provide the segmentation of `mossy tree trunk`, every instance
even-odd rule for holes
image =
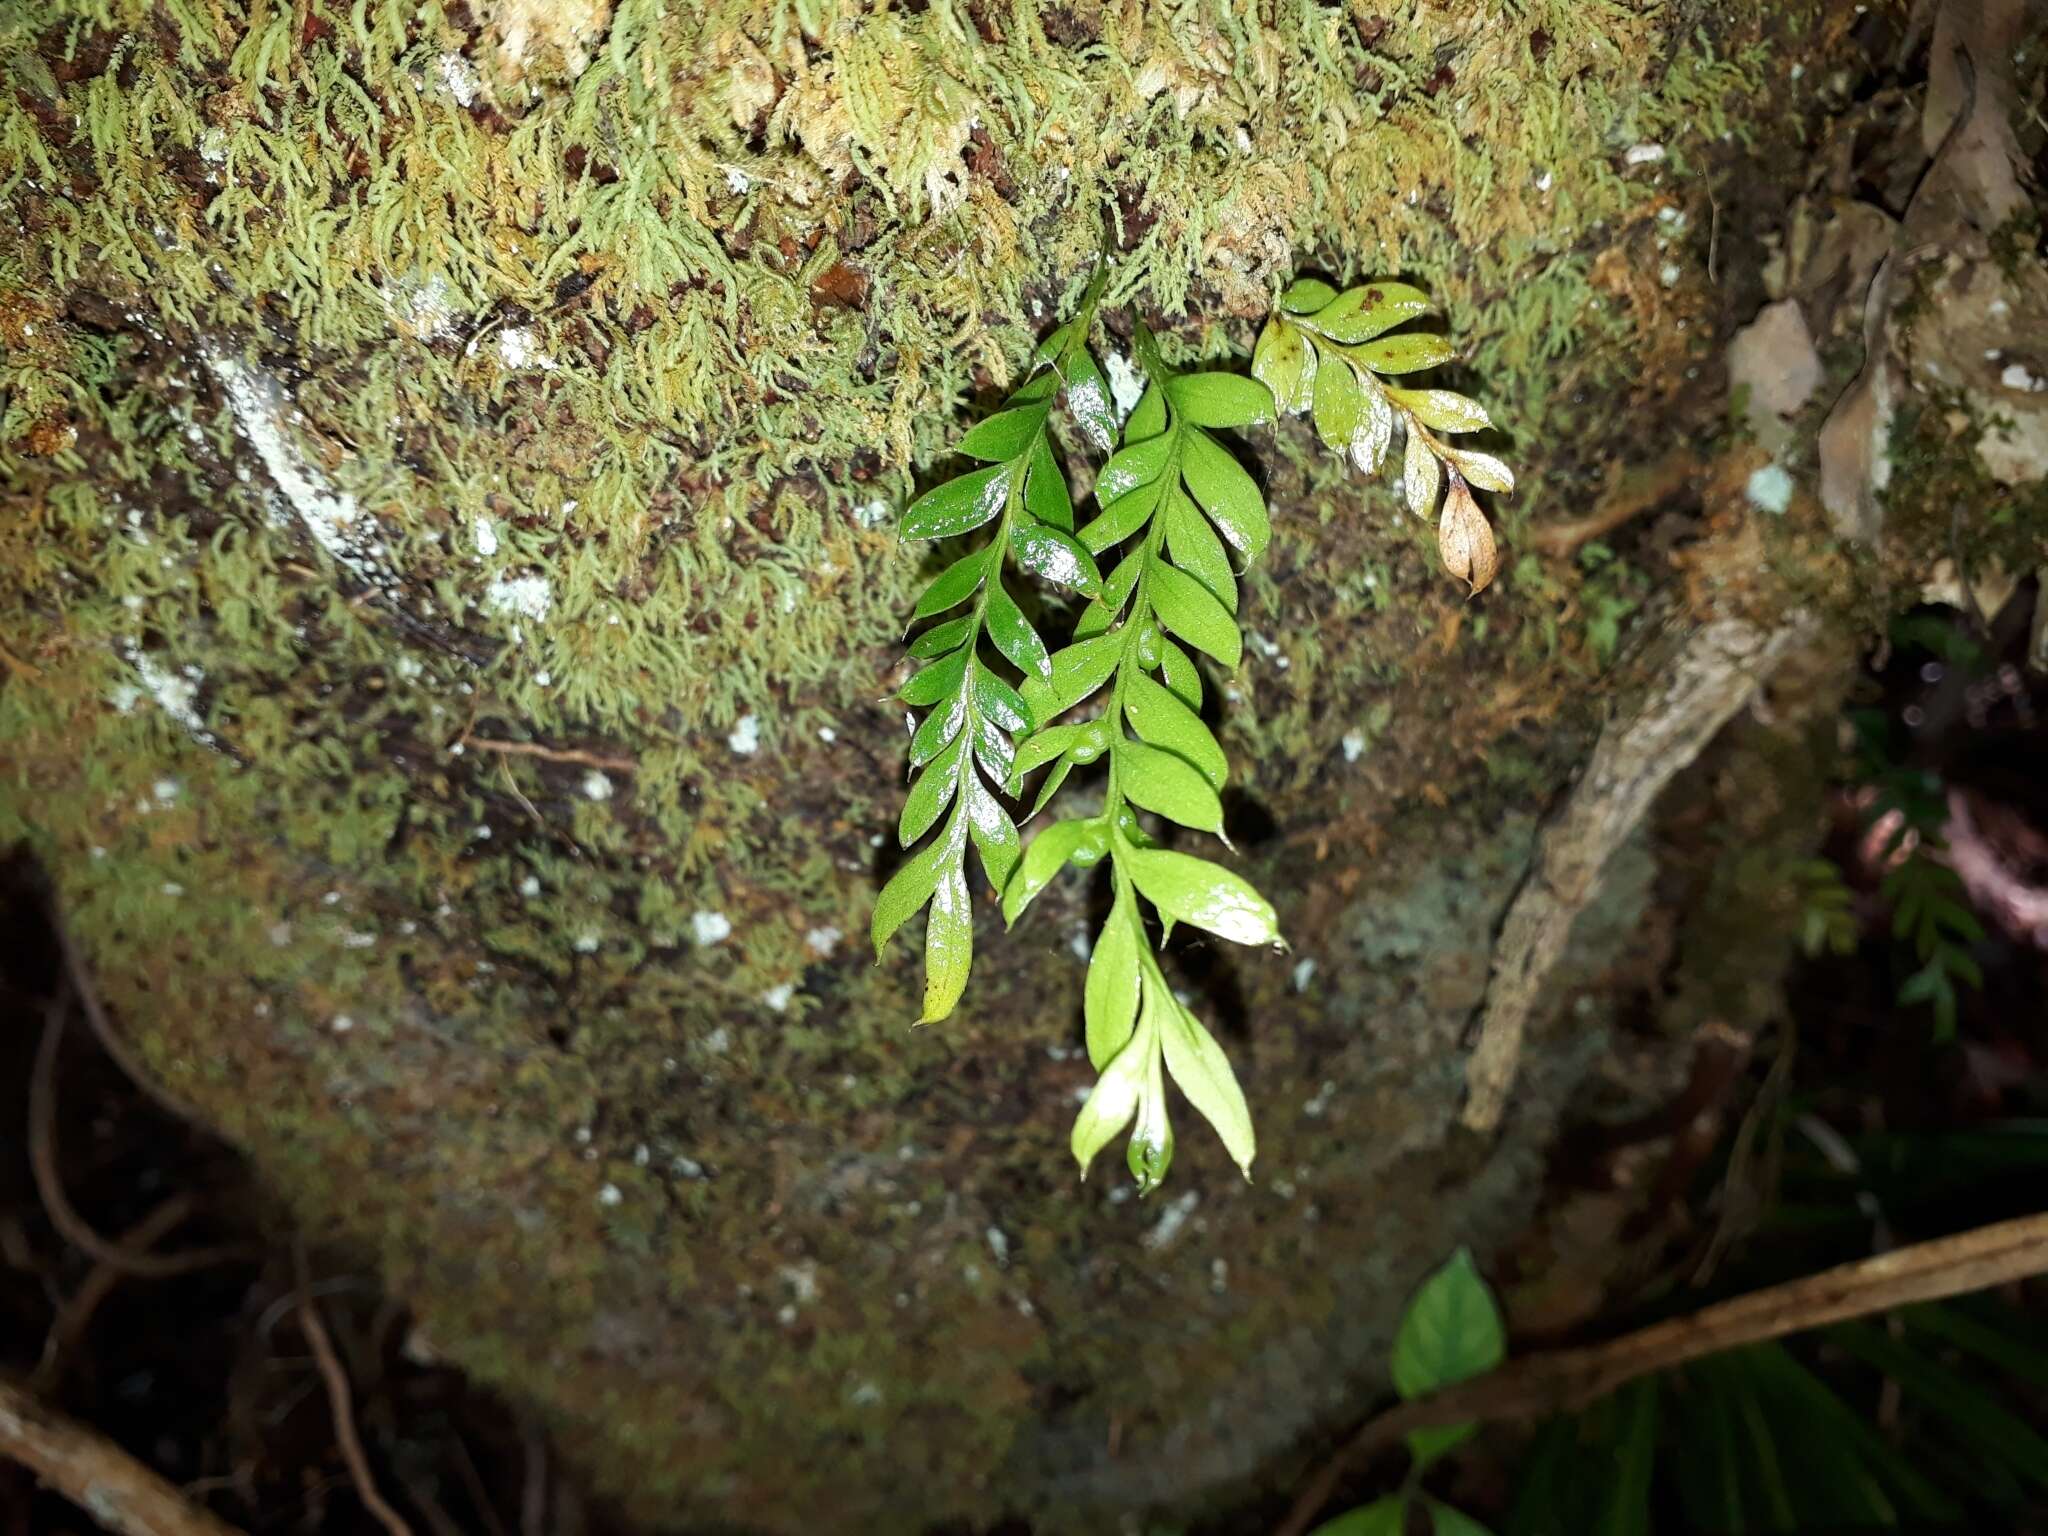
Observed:
[[[1822,558],[1725,496],[1679,582],[1664,547],[1606,565],[1536,552],[1530,529],[1581,512],[1612,462],[1652,457],[1714,417],[1713,341],[1755,276],[1725,269],[1749,228],[1719,226],[1721,203],[1769,216],[1752,167],[1787,143],[1786,59],[1834,47],[1840,30],[1751,6],[1399,5],[747,4],[72,3],[10,11],[0,123],[0,330],[6,349],[1,839],[24,840],[51,871],[121,1020],[164,1083],[237,1140],[296,1209],[371,1251],[441,1351],[543,1408],[608,1491],[669,1522],[877,1530],[1031,1510],[1052,1529],[1230,1497],[1370,1387],[1405,1288],[1456,1242],[1496,1242],[1522,1212],[1561,1105],[1600,1053],[1611,988],[1588,982],[1631,949],[1656,871],[1651,842],[1624,838],[1541,1001],[1501,1135],[1459,1131],[1466,1031],[1486,1004],[1496,933],[1607,710],[1727,606],[1768,634],[1792,600],[1761,557]],[[1437,294],[1527,483],[1498,515],[1508,576],[1470,605],[1436,569],[1431,534],[1289,427],[1245,436],[1278,530],[1245,601],[1252,645],[1218,717],[1244,791],[1231,812],[1247,868],[1281,908],[1291,955],[1175,951],[1181,981],[1208,996],[1262,1131],[1254,1184],[1191,1128],[1161,1197],[1073,1179],[1065,1132],[1089,1073],[1077,1026],[1089,892],[1055,892],[1008,938],[987,906],[968,1002],[944,1028],[914,1033],[915,956],[872,967],[862,938],[902,784],[901,720],[884,697],[923,553],[895,539],[894,513],[1076,293],[1108,239],[1112,345],[1143,317],[1182,355],[1238,359],[1287,273],[1404,274]],[[1667,636],[1629,661],[1632,624]]]

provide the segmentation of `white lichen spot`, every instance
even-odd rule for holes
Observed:
[[[1297,962],[1292,971],[1292,988],[1298,993],[1306,991],[1317,972],[1318,964],[1314,958],[1304,958]]]
[[[1659,142],[1646,142],[1631,146],[1624,154],[1624,163],[1631,167],[1662,162],[1666,155],[1665,147]]]
[[[578,936],[574,942],[574,948],[576,952],[585,954],[594,953],[600,948],[601,941],[599,935],[587,932]]]
[[[741,167],[727,164],[723,169],[726,183],[729,191],[736,195],[744,195],[752,188],[752,179]]]
[[[499,333],[497,349],[500,361],[506,369],[516,371],[536,367],[544,371],[553,371],[558,365],[552,357],[541,351],[533,330],[527,327],[511,327]]]
[[[830,956],[844,937],[842,930],[835,926],[826,925],[810,929],[805,936],[806,945],[814,953],[820,956]]]
[[[2033,373],[2023,364],[2016,362],[2007,365],[2000,374],[2000,382],[2005,388],[2025,392],[2040,392],[2048,389],[2048,381]]]
[[[609,800],[613,793],[613,785],[611,780],[603,771],[592,769],[587,772],[582,781],[582,791],[587,798],[595,802],[603,802]]]
[[[1770,463],[1755,470],[1748,478],[1744,493],[1751,505],[1762,511],[1782,516],[1789,507],[1794,491],[1794,479],[1783,467]]]
[[[762,994],[761,1001],[767,1008],[778,1014],[786,1012],[795,994],[795,986],[787,982],[775,985]]]
[[[712,910],[699,910],[691,917],[691,929],[694,942],[701,947],[715,945],[729,938],[732,932],[732,925],[728,917],[721,912]]]
[[[778,1277],[788,1288],[795,1303],[800,1306],[812,1304],[818,1299],[817,1268],[815,1262],[807,1260],[799,1263],[783,1266],[778,1271]]]
[[[1316,1094],[1303,1104],[1303,1114],[1309,1118],[1320,1118],[1325,1114],[1336,1090],[1335,1082],[1326,1080],[1320,1086]]]
[[[483,558],[491,558],[499,552],[500,543],[494,520],[480,513],[472,520],[472,531],[477,554]]]
[[[855,520],[862,528],[871,530],[882,527],[890,521],[892,514],[892,506],[887,500],[876,498],[855,509]]]
[[[481,82],[475,69],[467,57],[458,52],[449,51],[441,54],[436,61],[439,80],[442,87],[461,107],[468,108],[473,104],[480,90]]]
[[[333,1033],[340,1034],[345,1034],[354,1028],[354,1020],[349,1014],[337,1014],[332,1020],[330,1026]]]
[[[487,611],[502,616],[523,617],[538,622],[546,620],[552,606],[552,590],[546,578],[539,575],[495,579],[486,591],[484,605]]]
[[[129,645],[123,647],[125,657],[136,671],[143,689],[171,719],[197,740],[211,746],[213,738],[206,730],[197,706],[198,690],[205,677],[199,668],[189,665],[175,671],[139,648]],[[125,706],[116,698],[116,706],[126,713],[139,696],[129,696]]]
[[[623,1201],[623,1193],[615,1184],[607,1182],[599,1189],[597,1198],[600,1205],[609,1208],[619,1206]]]
[[[992,1255],[999,1267],[1007,1267],[1010,1253],[1010,1246],[1008,1237],[999,1227],[992,1225],[986,1229],[985,1238]]]
[[[228,157],[228,135],[224,129],[216,125],[207,128],[200,136],[198,149],[202,159],[210,165],[223,165]]]
[[[849,1394],[849,1402],[856,1407],[872,1407],[880,1404],[883,1400],[883,1394],[876,1382],[864,1380],[856,1385]]]
[[[166,778],[155,781],[152,790],[153,794],[160,803],[168,804],[174,802],[179,796],[181,787],[178,781]]]
[[[185,888],[179,882],[171,881],[165,881],[160,886],[160,891],[164,896],[174,898],[182,896]]]
[[[376,933],[357,930],[346,930],[342,938],[342,946],[347,949],[359,950],[374,947],[377,941]]]
[[[1076,958],[1084,963],[1090,960],[1092,953],[1092,937],[1087,927],[1078,927],[1070,934],[1069,947]]]
[[[400,656],[393,665],[396,675],[403,681],[416,681],[423,675],[424,669],[422,665],[416,658],[409,656]]]
[[[706,1035],[702,1043],[705,1050],[709,1053],[723,1055],[730,1047],[730,1034],[727,1028],[720,1026]]]
[[[1341,740],[1341,748],[1346,763],[1355,763],[1364,755],[1368,744],[1367,738],[1362,731],[1355,729],[1346,733]]]
[[[285,393],[274,379],[221,352],[209,350],[202,355],[226,396],[237,426],[253,447],[280,494],[315,542],[345,569],[388,590],[397,583],[394,575],[375,555],[374,520],[364,518],[354,497],[335,488],[322,470],[295,444],[287,418]]]
[[[1112,348],[1104,351],[1103,364],[1119,420],[1126,419],[1144,394],[1145,380],[1127,356]]]
[[[521,880],[519,887],[519,892],[523,897],[530,898],[536,897],[541,893],[542,887],[541,883],[537,876],[529,874]]]
[[[677,1177],[695,1180],[703,1178],[706,1173],[703,1165],[695,1160],[686,1156],[679,1155],[671,1159],[669,1166],[671,1174]]]
[[[757,752],[760,745],[760,722],[757,715],[749,713],[741,717],[727,737],[727,745],[736,755],[749,756]]]
[[[819,727],[818,736],[820,741],[829,745],[835,743],[837,739],[837,732],[831,727]]]

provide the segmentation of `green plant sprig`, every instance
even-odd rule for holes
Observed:
[[[1164,364],[1149,334],[1140,329],[1135,350],[1149,382],[1096,486],[1100,512],[1079,534],[1092,555],[1126,550],[1046,677],[1026,682],[1025,699],[1041,722],[1014,762],[1009,788],[1015,794],[1027,773],[1051,765],[1033,810],[1041,809],[1075,766],[1109,756],[1105,805],[1098,815],[1055,822],[1033,839],[1004,893],[1004,917],[1013,923],[1062,868],[1112,861],[1112,908],[1092,952],[1084,997],[1087,1046],[1099,1080],[1076,1120],[1070,1142],[1084,1176],[1100,1150],[1130,1127],[1127,1162],[1143,1193],[1157,1187],[1168,1171],[1174,1146],[1163,1085],[1168,1075],[1210,1123],[1247,1176],[1256,1146],[1249,1110],[1226,1055],[1170,988],[1147,938],[1139,900],[1153,907],[1166,934],[1180,921],[1245,945],[1280,942],[1275,911],[1247,881],[1219,864],[1155,845],[1137,812],[1224,837],[1220,792],[1229,771],[1225,755],[1199,714],[1202,681],[1182,641],[1230,668],[1241,659],[1237,581],[1225,544],[1250,562],[1269,542],[1269,518],[1255,482],[1206,429],[1242,427],[1271,419],[1271,397],[1254,381],[1223,373],[1177,374]],[[1106,690],[1107,705],[1089,721],[1052,723]]]
[[[1192,651],[1233,670],[1242,658],[1237,574],[1267,547],[1271,521],[1255,481],[1211,432],[1265,423],[1288,411],[1313,410],[1320,435],[1370,472],[1385,462],[1397,423],[1405,429],[1404,483],[1410,507],[1423,516],[1443,497],[1438,540],[1447,568],[1476,594],[1494,575],[1494,542],[1471,488],[1510,491],[1513,476],[1493,455],[1450,447],[1440,436],[1491,425],[1478,403],[1447,390],[1398,388],[1381,379],[1452,361],[1450,343],[1427,333],[1384,335],[1430,307],[1418,289],[1388,282],[1340,293],[1311,278],[1293,283],[1259,340],[1252,376],[1170,369],[1142,326],[1133,349],[1148,384],[1118,439],[1103,377],[1086,348],[1104,283],[1099,270],[1075,318],[1048,337],[1006,407],[969,430],[958,451],[984,464],[919,497],[903,517],[907,537],[948,538],[995,525],[989,540],[956,560],[921,596],[912,621],[938,620],[909,646],[920,666],[898,697],[926,713],[910,739],[912,782],[898,825],[904,848],[926,839],[881,891],[872,921],[877,957],[907,918],[929,905],[923,1023],[949,1016],[964,989],[973,953],[965,851],[971,841],[1012,925],[1061,869],[1111,863],[1112,907],[1091,953],[1084,997],[1086,1043],[1099,1080],[1076,1120],[1070,1144],[1084,1175],[1104,1146],[1129,1129],[1127,1161],[1142,1193],[1158,1187],[1174,1155],[1164,1084],[1169,1076],[1210,1123],[1246,1175],[1257,1149],[1248,1107],[1226,1055],[1171,988],[1150,938],[1146,908],[1158,919],[1161,945],[1179,922],[1247,945],[1281,943],[1275,911],[1249,882],[1218,863],[1159,845],[1144,816],[1226,839],[1221,802],[1229,762],[1200,713],[1204,687]],[[1102,811],[1049,824],[1025,847],[1004,802],[1042,771],[1030,815],[1043,811],[1073,770],[1108,758]],[[1089,599],[1064,647],[1052,652],[1002,585],[1005,562]],[[1109,455],[1095,481],[1096,516],[1076,532],[1074,509],[1046,427],[1062,397],[1094,450]],[[1014,686],[982,656],[983,640],[1018,674]],[[1095,562],[1117,557],[1106,580]]]
[[[1397,421],[1405,428],[1402,489],[1416,517],[1429,518],[1443,496],[1438,525],[1439,552],[1447,570],[1475,595],[1491,582],[1499,564],[1492,532],[1471,488],[1507,494],[1515,487],[1511,470],[1493,454],[1451,447],[1434,434],[1482,431],[1493,425],[1481,404],[1452,390],[1397,388],[1383,377],[1411,374],[1457,361],[1457,349],[1444,337],[1428,332],[1389,333],[1433,308],[1421,290],[1398,282],[1371,283],[1340,292],[1320,280],[1302,277],[1285,290],[1255,345],[1252,374],[1268,387],[1282,413],[1311,412],[1321,440],[1367,474],[1376,473],[1387,459]]]
[[[904,703],[928,711],[912,736],[909,761],[915,778],[899,817],[899,845],[909,848],[943,820],[939,832],[898,869],[877,899],[871,929],[878,959],[901,923],[929,903],[923,1024],[950,1016],[964,989],[972,959],[972,911],[965,866],[967,844],[974,843],[990,886],[1001,892],[1019,861],[1018,829],[992,789],[1008,781],[1016,758],[1012,733],[1030,730],[1034,716],[1021,694],[981,656],[985,639],[1028,680],[1051,675],[1048,647],[1003,584],[1004,564],[1091,597],[1102,591],[1093,556],[1075,539],[1072,502],[1047,429],[1053,404],[1062,397],[1090,443],[1107,452],[1116,432],[1108,388],[1086,345],[1107,272],[1098,268],[1075,317],[1040,345],[1029,374],[1000,410],[968,431],[957,451],[986,465],[940,484],[912,503],[901,524],[905,537],[943,540],[996,523],[989,540],[958,558],[929,585],[914,609],[913,623],[968,605],[968,611],[932,626],[909,646],[909,657],[924,663],[897,694]]]

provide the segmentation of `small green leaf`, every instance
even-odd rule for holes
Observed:
[[[1008,465],[1002,464],[964,474],[933,488],[911,506],[902,520],[903,537],[922,539],[946,538],[967,532],[993,519],[1001,509],[1009,492],[1011,471]]]
[[[919,766],[935,758],[938,753],[959,732],[967,713],[965,691],[952,696],[928,714],[913,734],[910,754],[912,767]]]
[[[976,714],[972,746],[974,755],[985,771],[999,783],[1006,783],[1013,770],[1015,751],[1009,737],[1001,727],[984,715]]]
[[[962,615],[935,626],[917,637],[907,651],[912,659],[927,659],[944,654],[958,647],[974,627],[972,615]]]
[[[1186,652],[1169,640],[1162,639],[1160,649],[1162,678],[1167,689],[1192,710],[1200,710],[1203,698],[1203,688],[1199,672]]]
[[[1052,654],[1050,679],[1035,686],[1027,679],[1026,689],[1034,715],[1048,722],[1068,710],[1098,689],[1114,669],[1122,649],[1122,636],[1111,632],[1081,640]]]
[[[1089,597],[1099,597],[1102,591],[1102,581],[1092,555],[1072,535],[1058,528],[1019,522],[1012,530],[1011,547],[1019,566],[1027,572],[1053,584],[1072,588]]]
[[[1238,943],[1250,945],[1278,943],[1279,933],[1275,911],[1246,880],[1224,867],[1196,857],[1168,850],[1140,849],[1117,855],[1142,894],[1164,915]]]
[[[1170,1123],[1162,1069],[1163,1010],[1174,1005],[1154,971],[1144,979],[1139,1022],[1132,1043],[1146,1046],[1145,1075],[1125,1160],[1142,1197],[1163,1183],[1174,1153],[1174,1139]]]
[[[1101,513],[1081,529],[1079,536],[1081,544],[1090,552],[1098,555],[1128,538],[1146,523],[1158,505],[1161,496],[1168,487],[1163,477],[1135,487],[1117,499],[1105,505]]]
[[[1130,676],[1125,685],[1125,710],[1133,728],[1143,741],[1172,753],[1194,766],[1213,788],[1220,790],[1227,775],[1227,759],[1211,731],[1189,706],[1160,684],[1141,673]]]
[[[1107,850],[1109,838],[1106,824],[1099,818],[1062,820],[1044,828],[1025,849],[1014,875],[1003,888],[1003,913],[1007,924],[1011,924],[1068,862],[1094,863]]]
[[[972,960],[972,921],[971,904],[962,865],[957,856],[951,867],[943,871],[932,897],[926,937],[926,988],[921,1023],[935,1023],[950,1015],[964,991]]]
[[[1006,811],[976,775],[968,774],[965,782],[966,810],[970,833],[981,857],[985,874],[993,890],[1000,892],[1007,888],[1018,862],[1021,849],[1018,830]]]
[[[1043,404],[1032,404],[1003,411],[980,422],[961,440],[957,451],[966,456],[993,463],[1005,463],[1023,453],[1044,426],[1048,408]]]
[[[1386,393],[1395,404],[1410,412],[1428,427],[1441,431],[1466,432],[1482,430],[1491,426],[1490,418],[1478,402],[1452,391],[1439,389],[1415,390],[1389,388]]]
[[[1027,675],[1050,676],[1050,659],[1043,640],[999,582],[989,588],[986,615],[989,635],[997,650]]]
[[[1179,756],[1141,742],[1127,740],[1114,747],[1118,787],[1130,802],[1196,830],[1221,833],[1223,813],[1215,790],[1199,770]]]
[[[1125,424],[1124,435],[1126,443],[1135,443],[1156,437],[1167,429],[1167,414],[1165,398],[1159,384],[1153,383],[1146,388]]]
[[[1309,314],[1321,309],[1337,297],[1337,290],[1327,283],[1317,279],[1305,277],[1296,280],[1282,293],[1278,301],[1279,308],[1291,314]]]
[[[914,618],[922,619],[956,606],[977,591],[987,570],[993,546],[984,546],[965,555],[956,561],[929,586],[919,600],[914,611]]]
[[[1303,373],[1309,362],[1308,346],[1297,328],[1277,315],[1268,320],[1256,343],[1251,365],[1252,377],[1265,386],[1271,396],[1271,408],[1276,414],[1293,410]]]
[[[1378,374],[1404,374],[1442,365],[1456,360],[1458,355],[1455,347],[1443,336],[1419,332],[1384,338],[1360,345],[1349,355]]]
[[[1359,383],[1355,371],[1347,364],[1335,358],[1326,360],[1319,368],[1315,382],[1314,417],[1318,433],[1326,447],[1345,453],[1357,431],[1362,406]]]
[[[1350,455],[1354,464],[1365,474],[1377,473],[1389,447],[1394,423],[1394,413],[1378,383],[1367,380],[1361,382],[1361,414],[1358,428],[1350,444]]]
[[[1177,490],[1168,499],[1166,531],[1167,546],[1174,563],[1201,582],[1231,612],[1235,612],[1238,599],[1235,575],[1222,543],[1211,526],[1184,493]]]
[[[987,719],[1007,731],[1023,731],[1031,728],[1032,720],[1026,704],[1013,687],[977,660],[974,667],[972,690],[976,710]]]
[[[1084,1182],[1094,1158],[1130,1124],[1145,1090],[1151,1060],[1156,1054],[1156,1044],[1133,1036],[1106,1066],[1077,1117],[1069,1142]]]
[[[1085,1037],[1090,1058],[1098,1073],[1125,1046],[1134,1028],[1139,996],[1141,956],[1144,936],[1138,910],[1128,882],[1119,875],[1112,907],[1091,953],[1084,991]]]
[[[964,648],[922,668],[906,682],[897,695],[902,702],[917,707],[931,706],[956,691],[964,675],[968,653]]]
[[[1202,431],[1184,433],[1182,476],[1195,499],[1216,523],[1223,536],[1250,562],[1264,551],[1270,537],[1270,520],[1255,481],[1228,451]]]
[[[1019,791],[1022,777],[1067,752],[1086,728],[1083,723],[1041,727],[1022,744],[1014,760],[1008,792],[1014,795]]]
[[[1065,402],[1088,442],[1098,452],[1107,454],[1115,444],[1117,425],[1113,399],[1102,372],[1090,355],[1084,350],[1076,353],[1070,367],[1065,388]]]
[[[1272,392],[1255,379],[1219,372],[1178,375],[1169,381],[1166,389],[1176,411],[1188,421],[1203,428],[1230,429],[1270,421],[1274,415]]]
[[[1424,1281],[1409,1304],[1397,1334],[1392,1359],[1392,1377],[1399,1395],[1411,1399],[1496,1369],[1505,1356],[1505,1332],[1498,1309],[1468,1250],[1463,1248]],[[1428,1461],[1470,1433],[1471,1425],[1456,1425],[1416,1432],[1410,1436],[1410,1449],[1420,1460]]]
[[[1193,577],[1156,559],[1150,566],[1147,577],[1149,597],[1161,624],[1227,667],[1235,668],[1241,656],[1242,642],[1237,625],[1224,605]]]
[[[898,839],[900,846],[909,847],[925,834],[952,801],[959,782],[966,744],[963,736],[957,738],[936,757],[917,780],[906,797],[899,819]]]
[[[1429,519],[1433,514],[1442,481],[1442,472],[1440,463],[1419,432],[1411,428],[1408,433],[1404,457],[1403,487],[1410,510],[1418,518]]]
[[[1353,288],[1312,317],[1309,323],[1339,343],[1360,344],[1427,312],[1431,306],[1427,296],[1407,283],[1383,282]]]
[[[1133,489],[1159,480],[1173,451],[1175,437],[1164,434],[1129,444],[1113,456],[1104,466],[1096,481],[1095,494],[1097,501],[1106,508]]]
[[[946,832],[910,857],[892,876],[877,899],[872,918],[871,933],[878,962],[888,942],[905,921],[931,899],[948,864],[958,867],[964,850],[964,819],[957,815],[948,824]]]
[[[1512,494],[1514,487],[1513,473],[1504,462],[1495,456],[1474,450],[1450,450],[1449,457],[1468,481],[1481,489],[1502,494]]]
[[[1175,999],[1162,1031],[1163,1056],[1168,1074],[1197,1110],[1207,1119],[1246,1178],[1257,1149],[1249,1108],[1227,1057],[1206,1029]]]
[[[1041,434],[1033,444],[1025,488],[1025,507],[1035,520],[1049,527],[1071,532],[1074,526],[1071,494],[1065,477],[1054,456],[1049,436]]]
[[[1406,1513],[1406,1499],[1404,1494],[1397,1493],[1384,1496],[1368,1505],[1349,1511],[1316,1528],[1310,1536],[1403,1536]]]

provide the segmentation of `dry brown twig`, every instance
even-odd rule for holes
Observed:
[[[359,1499],[392,1536],[413,1536],[409,1526],[399,1512],[385,1500],[377,1486],[355,1425],[350,1379],[334,1347],[313,1292],[303,1239],[294,1243],[294,1264],[297,1281],[297,1308],[303,1330],[325,1384],[336,1437]]]
[[[1411,1431],[1463,1423],[1525,1419],[1583,1408],[1636,1380],[1724,1351],[1918,1303],[1934,1301],[2048,1273],[2048,1213],[2008,1221],[1887,1252],[1710,1306],[1692,1314],[1659,1322],[1603,1344],[1530,1355],[1487,1375],[1396,1406],[1368,1419],[1305,1487],[1274,1536],[1303,1536],[1350,1470],[1397,1444]]]
[[[188,1500],[177,1488],[95,1431],[46,1406],[22,1388],[0,1378],[0,1455],[26,1466],[38,1479],[118,1536],[242,1536],[239,1531]]]
[[[460,744],[483,751],[512,756],[524,756],[546,761],[572,764],[625,774],[637,773],[637,761],[629,757],[599,753],[583,749],[553,748],[540,743],[483,737],[465,733]]]

